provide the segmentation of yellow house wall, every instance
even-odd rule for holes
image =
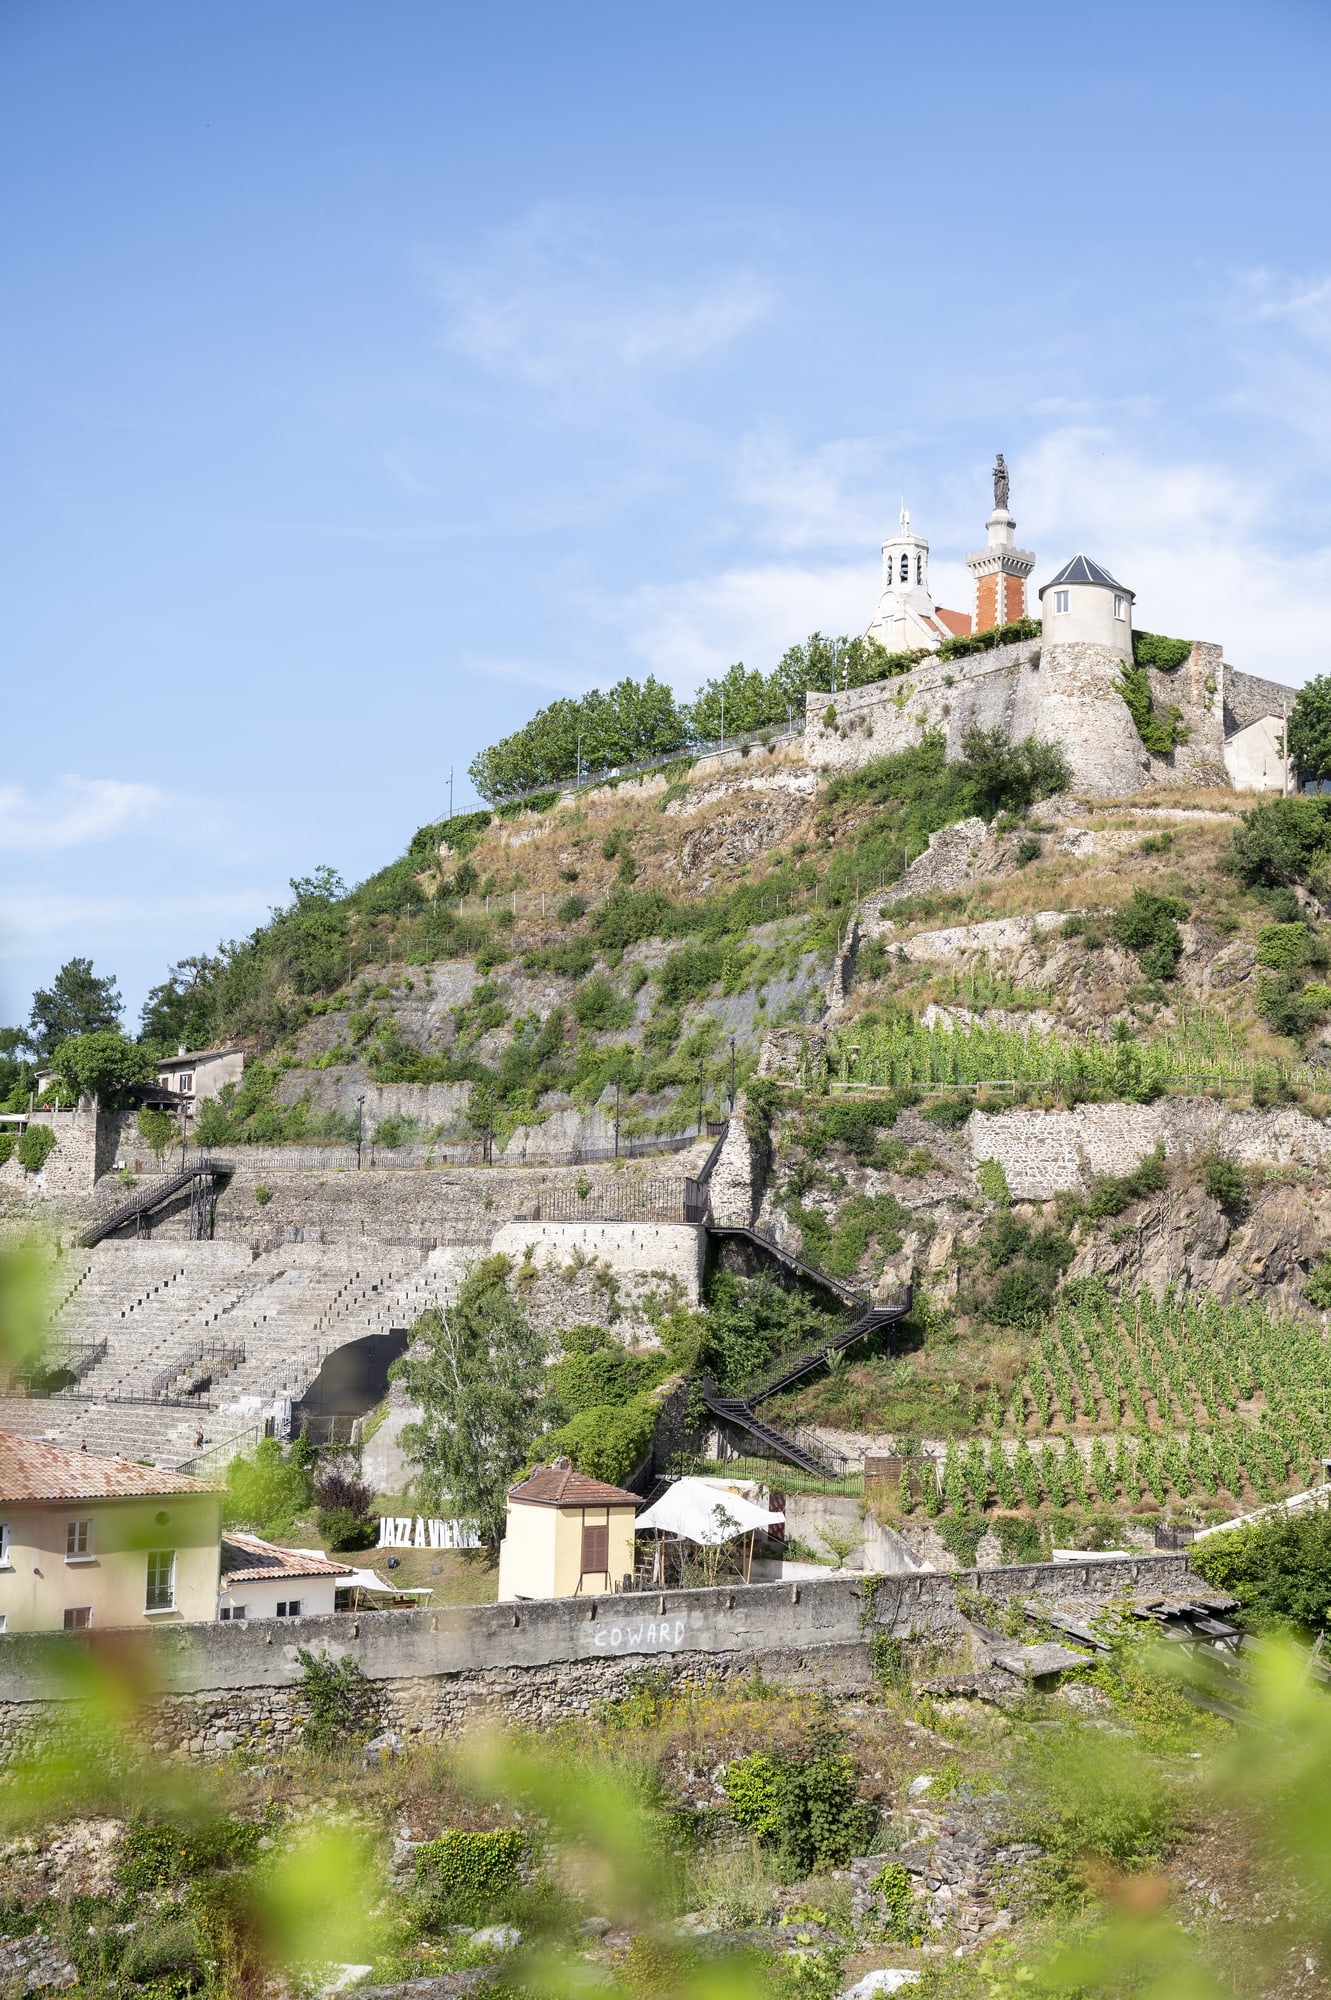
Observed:
[[[558,1594],[554,1586],[556,1510],[548,1507],[510,1503],[507,1509],[506,1530],[500,1551],[498,1601],[511,1601],[516,1598],[543,1598]]]
[[[0,1521],[9,1526],[8,1565],[0,1569],[0,1608],[7,1633],[62,1629],[65,1608],[91,1606],[93,1628],[147,1626],[216,1620],[220,1563],[221,1495],[171,1494],[145,1498],[0,1505]],[[151,1614],[146,1609],[148,1551],[175,1549],[175,1609]],[[66,1559],[67,1523],[84,1518],[93,1522],[91,1553],[87,1560]]]
[[[565,1508],[509,1502],[505,1536],[500,1552],[499,1599],[506,1602],[516,1597],[545,1598],[607,1592],[633,1569],[635,1509],[629,1506],[613,1508]],[[609,1518],[609,1572],[581,1576],[582,1523],[600,1526]]]

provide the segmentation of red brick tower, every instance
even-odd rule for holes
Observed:
[[[1017,548],[1014,543],[1015,521],[1008,510],[1009,489],[1007,468],[1000,452],[994,470],[994,510],[987,521],[988,547],[967,555],[967,565],[975,579],[975,604],[974,631],[979,632],[1026,617],[1026,582],[1035,567],[1035,553]]]

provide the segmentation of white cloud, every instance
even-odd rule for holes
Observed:
[[[491,372],[546,386],[573,376],[604,382],[606,371],[626,373],[685,365],[728,345],[766,314],[770,303],[768,286],[749,267],[732,266],[670,282],[643,279],[631,266],[629,248],[617,253],[608,246],[612,232],[585,214],[545,204],[494,240],[488,256],[473,268],[434,273],[434,283],[447,315],[447,343]],[[627,240],[640,253],[639,231]]]
[[[1020,517],[1019,540],[1039,553],[1031,595],[1062,563],[1081,548],[1135,591],[1138,627],[1222,642],[1230,664],[1296,685],[1324,667],[1325,609],[1331,578],[1331,548],[1299,550],[1277,539],[1275,499],[1264,484],[1203,460],[1169,462],[1155,459],[1105,430],[1070,428],[1054,432],[1013,465],[1013,505]]]
[[[165,795],[153,785],[109,779],[87,779],[65,774],[45,794],[36,794],[19,785],[0,785],[0,851],[15,853],[43,853],[104,842],[150,819],[166,805]]]
[[[731,569],[711,578],[692,579],[677,584],[644,586],[611,608],[610,616],[624,627],[626,641],[651,671],[681,692],[689,692],[703,679],[742,659],[751,667],[769,671],[789,646],[817,629],[829,634],[854,633],[865,629],[878,594],[879,564],[876,554],[864,562],[824,568],[769,565]]]

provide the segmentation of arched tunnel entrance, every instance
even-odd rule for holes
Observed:
[[[318,1374],[291,1409],[295,1430],[308,1429],[317,1440],[322,1429],[341,1439],[346,1434],[342,1427],[374,1408],[387,1393],[389,1367],[406,1352],[411,1336],[409,1328],[394,1328],[384,1332],[366,1335],[328,1353]]]

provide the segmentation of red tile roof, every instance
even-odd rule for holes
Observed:
[[[224,1535],[221,1542],[221,1577],[223,1589],[231,1582],[272,1580],[283,1581],[292,1578],[346,1577],[355,1573],[353,1567],[328,1558],[297,1550],[284,1549],[267,1543],[256,1536],[235,1533]]]
[[[0,1503],[24,1501],[76,1501],[156,1495],[216,1492],[217,1488],[177,1471],[135,1464],[121,1458],[105,1457],[8,1432],[0,1432]]]
[[[969,636],[972,630],[972,617],[968,614],[951,610],[935,605],[934,616],[942,622],[954,636]]]
[[[580,1474],[565,1459],[548,1466],[539,1466],[524,1480],[509,1488],[509,1499],[522,1503],[559,1506],[639,1506],[638,1496],[609,1484]]]

